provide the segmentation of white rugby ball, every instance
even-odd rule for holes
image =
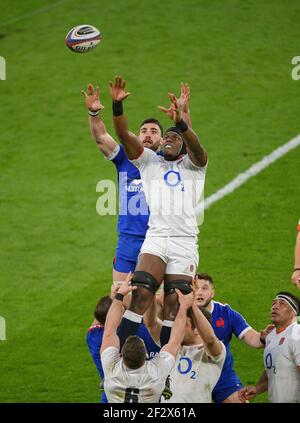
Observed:
[[[85,53],[93,49],[100,43],[101,39],[101,35],[99,30],[95,27],[91,25],[80,25],[71,29],[68,33],[65,40],[66,45],[73,51],[79,53]]]

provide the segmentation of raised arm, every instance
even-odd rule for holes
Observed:
[[[179,309],[176,316],[171,332],[169,342],[163,347],[161,351],[166,351],[173,355],[176,358],[184,336],[184,332],[186,325],[186,321],[187,311],[192,305],[194,301],[195,296],[194,289],[189,295],[183,295],[177,288],[175,290],[178,296],[179,305]]]
[[[100,101],[100,90],[97,85],[95,92],[93,85],[89,83],[87,91],[88,92],[82,91],[82,93],[85,99],[86,106],[89,112],[89,125],[92,136],[96,142],[97,146],[102,153],[107,157],[111,154],[116,147],[117,143],[106,130],[106,128],[99,114],[104,107]]]
[[[292,283],[300,289],[300,222],[299,220],[298,228],[298,232],[296,240],[295,249],[295,254],[294,271],[292,275]]]
[[[193,130],[183,119],[182,106],[179,105],[175,95],[171,95],[170,99],[173,105],[174,112],[173,116],[173,120],[176,126],[181,132],[183,136],[187,148],[187,152],[190,159],[195,165],[202,167],[206,165],[207,161],[207,154],[203,146],[201,145],[197,135]]]
[[[126,86],[125,80],[121,76],[116,76],[114,82],[110,82],[110,94],[113,101],[113,120],[116,133],[119,139],[123,145],[127,156],[131,160],[136,159],[142,154],[143,150],[142,144],[139,139],[134,133],[130,132],[128,126],[127,119],[123,111],[123,101],[131,94],[125,90]]]
[[[206,350],[211,357],[216,357],[220,355],[222,351],[222,345],[221,343],[215,334],[213,329],[211,325],[207,319],[196,304],[194,303],[192,307],[192,312],[195,325],[197,330],[203,341]]]
[[[100,352],[102,354],[103,351],[109,347],[113,347],[120,348],[120,343],[119,338],[116,332],[124,313],[123,300],[124,297],[136,288],[136,286],[131,286],[130,283],[131,273],[129,273],[124,284],[121,285],[117,294],[113,300],[106,317],[105,326],[102,344]]]

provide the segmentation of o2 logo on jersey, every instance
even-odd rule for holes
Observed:
[[[184,191],[184,186],[183,186],[180,173],[173,170],[169,170],[164,176],[164,181],[168,186],[173,188],[179,186],[177,185],[181,184],[181,191]]]
[[[180,374],[185,375],[189,374],[190,372],[190,379],[196,379],[196,375],[195,371],[192,370],[192,360],[188,357],[184,357],[184,356],[180,358],[179,363],[177,368]]]
[[[270,353],[268,353],[265,358],[265,363],[266,367],[268,370],[272,370],[275,375],[276,373],[276,366],[273,365],[272,356],[272,354]]]

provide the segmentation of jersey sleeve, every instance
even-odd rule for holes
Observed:
[[[289,340],[290,347],[293,358],[296,365],[296,366],[300,366],[300,327],[297,323],[290,339]]]
[[[241,339],[247,331],[251,329],[251,326],[250,326],[242,315],[228,306],[230,310],[230,315],[232,327],[234,332],[235,336]]]
[[[206,173],[206,171],[208,164],[208,160],[207,163],[206,162],[205,166],[199,166],[194,164],[190,158],[188,154],[186,154],[183,160],[185,167],[189,169],[198,171],[204,174]]]
[[[110,373],[112,369],[117,363],[117,362],[121,360],[120,354],[119,353],[119,349],[114,347],[108,347],[102,352],[101,356],[101,360],[104,373],[104,376],[107,377],[109,373]]]
[[[150,164],[152,163],[150,162],[155,162],[159,159],[158,158],[157,154],[153,151],[147,148],[144,148],[142,153],[141,153],[139,157],[133,160],[130,160],[132,164],[136,166],[140,171],[142,170]]]
[[[222,349],[222,350],[220,354],[218,356],[214,356],[210,355],[209,356],[213,362],[218,363],[224,362],[226,357],[226,348],[222,341],[221,343]]]
[[[124,162],[128,160],[124,149],[123,146],[118,144],[114,149],[110,155],[106,157],[106,159],[112,161],[115,165],[117,168],[121,167]]]
[[[151,360],[151,363],[155,364],[158,367],[159,371],[159,375],[162,379],[166,379],[167,377],[170,373],[175,363],[175,359],[173,355],[166,351],[161,351],[158,355]]]

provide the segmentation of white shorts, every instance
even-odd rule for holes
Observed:
[[[145,240],[141,247],[140,254],[147,253],[160,257],[167,265],[165,274],[173,274],[186,275],[194,278],[196,272],[199,260],[198,247],[198,237],[178,236],[167,237],[151,236],[146,236]]]

